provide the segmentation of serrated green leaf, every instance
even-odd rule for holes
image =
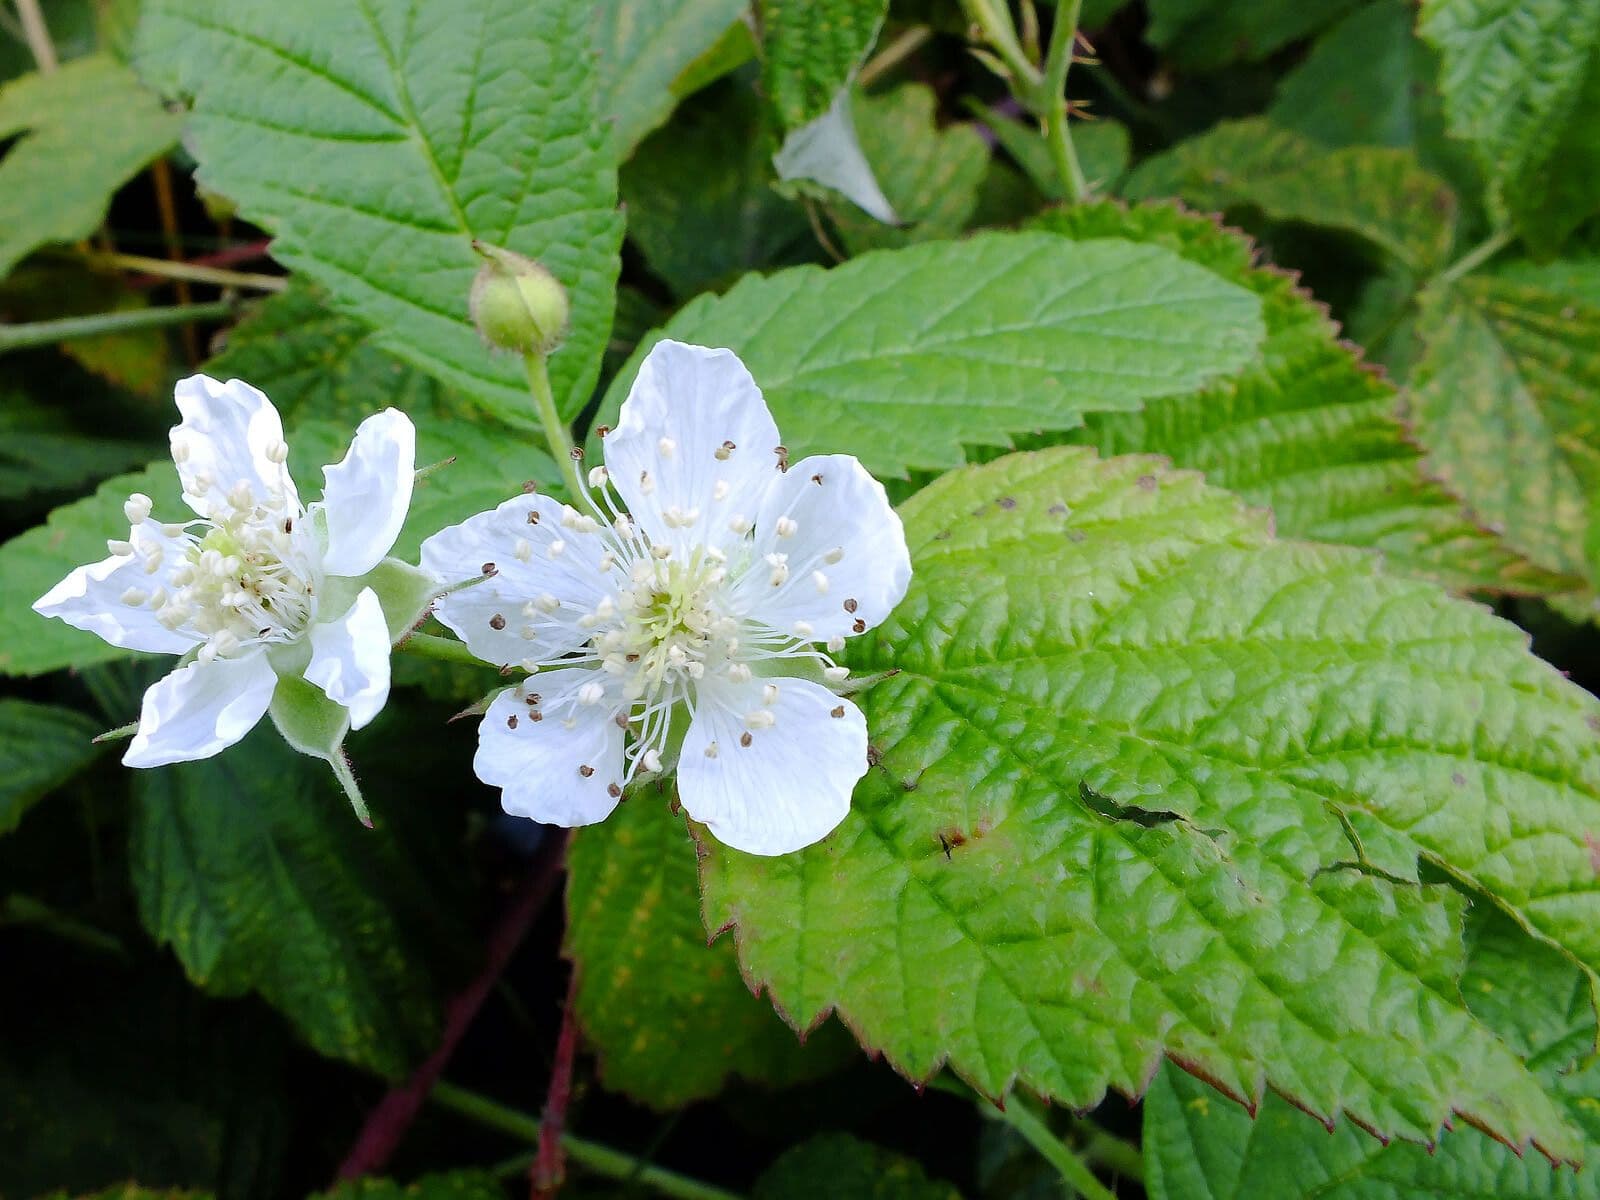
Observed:
[[[826,112],[842,88],[850,81],[876,39],[888,10],[888,0],[756,0],[755,7],[762,45],[764,89],[785,130],[797,130]]]
[[[963,462],[963,445],[1006,445],[1013,433],[1074,428],[1087,410],[1130,409],[1155,396],[1177,393],[1242,366],[1251,359],[1263,334],[1255,297],[1160,248],[1110,240],[1072,244],[1044,234],[984,233],[967,239],[866,254],[829,271],[804,267],[742,280],[721,297],[701,297],[678,312],[657,336],[646,340],[608,390],[598,420],[612,424],[644,353],[662,336],[735,349],[761,386],[793,456],[824,450],[854,453],[876,474],[901,475],[909,468],[944,468]]]
[[[1137,1095],[1163,1053],[1235,1095],[1259,1098],[1262,1082],[1328,1120],[1341,1113],[1382,1134],[1431,1140],[1452,1110],[1519,1145],[1532,1136],[1561,1158],[1579,1149],[1571,1124],[1512,1050],[1463,1006],[1458,991],[1461,897],[1449,888],[1396,881],[1419,853],[1478,886],[1576,957],[1594,962],[1596,882],[1584,834],[1600,814],[1600,704],[1529,653],[1521,631],[1424,583],[1384,576],[1366,554],[1272,540],[1267,520],[1199,479],[1142,456],[1100,461],[1083,449],[1057,448],[944,475],[901,507],[915,571],[907,598],[849,659],[854,670],[899,672],[863,694],[878,765],[858,785],[850,815],[831,838],[794,856],[759,860],[707,842],[702,874],[707,928],[733,927],[745,972],[799,1028],[830,1009],[901,1071],[921,1079],[944,1063],[989,1095],[1018,1082],[1077,1109],[1094,1105],[1109,1086]],[[1085,789],[1124,806],[1178,817],[1141,823],[1105,816],[1079,798]]]
[[[1324,309],[1282,272],[1257,262],[1250,241],[1205,217],[1162,204],[1123,209],[1104,203],[1050,212],[1035,225],[1076,239],[1118,236],[1160,244],[1260,296],[1267,330],[1261,362],[1201,390],[1151,403],[1140,413],[1093,415],[1079,438],[1107,455],[1142,451],[1169,455],[1177,465],[1204,471],[1209,480],[1271,510],[1283,535],[1374,548],[1399,570],[1435,579],[1455,589],[1539,592],[1570,590],[1575,579],[1534,567],[1469,520],[1459,500],[1423,474],[1421,453],[1402,426],[1398,391],[1344,342]]]
[[[170,945],[192,980],[217,995],[257,992],[286,1015],[313,1048],[393,1077],[403,1074],[430,1046],[439,1025],[435,969],[412,926],[434,903],[428,883],[388,827],[393,819],[380,795],[369,796],[379,826],[374,830],[357,824],[324,765],[289,749],[274,730],[258,727],[244,742],[213,759],[135,773],[129,859],[141,920],[158,943]]]
[[[960,1194],[951,1184],[929,1177],[920,1162],[884,1149],[844,1132],[819,1134],[787,1150],[758,1178],[753,1193],[755,1200],[809,1200],[822,1194],[833,1200],[960,1200]]]
[[[1347,1125],[1331,1131],[1278,1097],[1269,1096],[1254,1118],[1171,1067],[1162,1070],[1146,1099],[1144,1114],[1145,1181],[1152,1200],[1183,1200],[1200,1195],[1217,1200],[1391,1200],[1395,1197],[1493,1197],[1497,1200],[1589,1200],[1600,1195],[1600,1184],[1591,1171],[1555,1170],[1539,1156],[1520,1157],[1470,1126],[1447,1132],[1432,1150],[1401,1142],[1384,1146]],[[1596,1022],[1588,985],[1581,972],[1547,949],[1530,944],[1503,918],[1476,921],[1462,990],[1468,1003],[1522,1052],[1588,1135],[1588,1161],[1600,1150],[1593,1140],[1593,1110],[1600,1107],[1600,1072],[1572,1068],[1594,1048]]]
[[[168,459],[104,482],[93,495],[53,510],[46,522],[0,545],[0,567],[7,584],[0,596],[0,674],[34,675],[71,666],[76,668],[128,657],[130,653],[56,620],[46,620],[31,611],[31,603],[77,566],[107,557],[106,539],[120,536],[127,529],[121,506],[131,492],[140,491],[155,500],[155,514],[178,516],[188,511],[180,497],[175,468]],[[429,464],[453,457],[457,462],[433,471],[417,482],[408,516],[391,554],[402,559],[414,559],[423,538],[519,492],[528,480],[551,482],[557,475],[546,453],[528,444],[526,434],[509,434],[494,424],[416,413],[419,463]],[[323,465],[341,461],[355,429],[347,422],[309,421],[290,429],[290,465],[304,502],[320,495]],[[368,412],[387,404],[385,374],[365,379]]]
[[[1355,8],[1361,0],[1149,0],[1150,22],[1144,36],[1154,46],[1168,52],[1177,63],[1187,69],[1197,71],[1212,70],[1236,62],[1258,61],[1285,44],[1310,34]]]
[[[332,311],[318,289],[295,276],[286,291],[265,300],[247,318],[228,331],[225,348],[205,364],[204,371],[218,379],[241,378],[269,395],[287,423],[313,418],[354,424],[381,406],[390,404],[418,420],[430,414],[464,417],[471,415],[472,402],[450,392],[435,379],[384,350],[376,333],[358,320]]]
[[[406,1184],[384,1179],[362,1178],[343,1182],[328,1191],[316,1194],[322,1200],[504,1200],[505,1191],[495,1177],[487,1172],[461,1170],[426,1175]]]
[[[683,298],[725,284],[748,270],[797,262],[795,251],[811,241],[806,219],[798,204],[772,190],[771,139],[764,136],[759,100],[749,88],[733,84],[715,89],[685,106],[670,125],[644,141],[621,172],[621,189],[628,220],[628,235],[641,251],[649,268]]]
[[[90,740],[101,731],[83,715],[66,708],[9,698],[0,698],[0,835],[14,830],[31,805],[86,766],[99,752]]]
[[[229,5],[224,21],[209,0],[150,0],[140,26],[140,68],[169,88],[195,97],[186,137],[199,163],[198,180],[235,201],[243,215],[275,233],[274,257],[324,288],[334,307],[373,328],[381,345],[506,419],[519,419],[528,409],[521,361],[489,354],[467,316],[467,295],[480,263],[469,244],[474,237],[537,258],[561,280],[572,300],[572,334],[550,364],[560,411],[574,415],[590,397],[612,312],[621,232],[610,138],[597,119],[589,5],[581,0],[488,0],[466,12],[445,0],[385,0],[331,8],[315,0],[250,0]]]
[[[698,917],[696,853],[681,819],[670,817],[659,794],[640,793],[601,824],[582,830],[568,848],[567,951],[578,971],[577,1014],[588,1041],[598,1054],[602,1083],[656,1108],[673,1108],[717,1093],[730,1075],[777,1086],[813,1077],[841,1065],[851,1046],[836,1028],[816,1031],[805,1046],[742,981],[731,945],[708,945]]]
[[[1509,216],[1529,243],[1545,253],[1556,248],[1600,203],[1592,182],[1600,168],[1600,0],[1424,0],[1417,31],[1439,51],[1442,66],[1439,84],[1452,133],[1471,144],[1490,187],[1490,206]]]
[[[965,228],[978,203],[978,193],[989,164],[989,150],[971,124],[957,123],[940,128],[935,121],[936,98],[932,88],[912,82],[880,94],[854,94],[852,110],[859,143],[874,176],[900,223],[885,225],[849,202],[828,205],[829,216],[849,254],[955,236]]]
[[[1242,206],[1258,209],[1270,220],[1303,223],[1348,232],[1366,240],[1408,268],[1424,275],[1440,267],[1453,242],[1456,199],[1444,181],[1421,168],[1408,150],[1369,146],[1328,149],[1258,117],[1224,123],[1138,166],[1123,189],[1133,199],[1179,196],[1201,209],[1220,210]]]
[[[1484,275],[1429,289],[1422,297],[1418,331],[1424,348],[1411,376],[1410,409],[1418,439],[1428,453],[1428,465],[1484,523],[1501,531],[1508,543],[1547,569],[1600,578],[1585,546],[1592,525],[1592,500],[1600,483],[1600,435],[1594,399],[1600,384],[1600,310],[1584,300],[1538,286]]]
[[[0,88],[0,142],[22,135],[0,160],[0,276],[4,276],[27,253],[47,243],[70,242],[90,236],[103,220],[112,196],[129,178],[176,144],[182,119],[166,112],[156,94],[144,88],[130,69],[106,56],[91,56],[68,63],[52,74],[29,74]]]
[[[600,109],[610,117],[617,161],[626,161],[636,146],[667,119],[682,93],[674,86],[681,75],[715,44],[746,12],[749,0],[601,0],[592,6],[594,42],[598,56]]]

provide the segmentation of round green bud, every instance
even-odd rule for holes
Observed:
[[[470,314],[480,334],[491,346],[524,354],[548,355],[561,345],[567,332],[570,309],[566,291],[551,273],[533,259],[475,240],[472,247],[485,261],[473,283],[470,298]]]

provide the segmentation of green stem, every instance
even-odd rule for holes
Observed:
[[[574,500],[580,495],[584,487],[581,463],[576,453],[567,425],[558,414],[549,380],[546,355],[528,354],[525,358],[527,376],[537,413],[552,456],[560,469],[564,463],[570,470],[575,488]]]
[[[622,1151],[566,1133],[562,1138],[563,1148],[570,1159],[596,1173],[613,1179],[643,1183],[664,1195],[687,1200],[740,1200],[737,1194],[646,1162]],[[490,1128],[496,1129],[532,1144],[537,1144],[541,1125],[536,1118],[478,1094],[441,1081],[434,1085],[429,1098],[435,1103]]]
[[[281,292],[288,287],[288,277],[245,272],[137,255],[118,253],[91,254],[89,261],[93,265],[141,272],[150,275],[228,287],[237,287],[272,292]]]
[[[361,824],[370,829],[374,826],[368,809],[352,770],[341,748],[335,748],[334,752],[327,760],[352,805],[353,809]]]
[[[34,57],[39,70],[43,74],[49,74],[58,69],[59,62],[55,48],[41,10],[38,0],[16,0],[17,11],[22,24],[25,38]]]
[[[1028,1107],[1020,1094],[1013,1093],[1004,1108],[998,1108],[963,1084],[946,1075],[930,1080],[928,1087],[961,1097],[976,1104],[982,1114],[991,1119],[1006,1122],[1052,1165],[1073,1194],[1087,1200],[1116,1200],[1115,1196],[1094,1174],[1088,1164],[1054,1134],[1044,1120]]]
[[[864,90],[901,64],[931,38],[933,30],[923,25],[915,25],[903,31],[886,47],[865,64],[857,75],[856,86]]]
[[[191,321],[218,320],[232,316],[238,307],[232,299],[213,302],[157,308],[128,310],[14,325],[0,325],[0,353],[54,344],[61,341],[184,324]]]
[[[962,0],[962,7],[969,20],[980,28],[986,41],[1015,77],[1013,89],[1030,109],[1034,107],[1031,102],[1033,95],[1043,82],[1040,72],[1029,60],[1018,38],[1008,12],[996,9],[991,0]]]
[[[395,645],[397,651],[446,662],[482,667],[486,665],[482,660],[476,657],[464,643],[417,630]]]
[[[1105,1168],[1116,1176],[1142,1183],[1145,1177],[1142,1154],[1138,1146],[1105,1131],[1084,1120],[1078,1123],[1082,1138],[1080,1153],[1085,1160]]]
[[[1064,0],[1058,6],[1047,55],[1043,88],[1045,137],[1069,202],[1076,204],[1087,198],[1088,186],[1075,152],[1068,127],[1068,115],[1065,94],[1066,79],[1071,65],[1082,0]]]
[[[1512,242],[1516,236],[1511,230],[1503,230],[1494,234],[1474,248],[1448,267],[1437,276],[1435,282],[1441,285],[1449,284],[1474,270]]]

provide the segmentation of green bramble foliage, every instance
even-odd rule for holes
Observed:
[[[789,1197],[1600,1197],[1600,700],[1600,0],[1055,0],[360,0],[22,1],[0,30],[0,773],[0,1196],[481,1198],[525,1194]],[[850,454],[886,485],[914,570],[894,611],[836,653],[867,726],[866,770],[831,835],[773,858],[729,848],[683,811],[671,768],[630,783],[611,819],[568,833],[507,814],[473,771],[476,717],[522,670],[479,661],[423,610],[436,593],[414,569],[424,539],[526,492],[576,501],[652,348],[668,339],[737,353],[783,431],[785,455]],[[29,610],[127,525],[130,493],[173,513],[181,501],[165,439],[174,382],[196,372],[249,381],[277,404],[306,501],[363,417],[394,407],[416,428],[416,488],[387,560],[365,575],[397,637],[389,702],[365,729],[303,678],[281,684],[269,727],[204,761],[130,771],[98,733],[126,725],[164,664]],[[476,288],[485,253],[538,283],[530,293]],[[353,821],[333,774],[349,757],[373,827]]]

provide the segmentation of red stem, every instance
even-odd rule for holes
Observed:
[[[213,252],[195,257],[189,261],[195,265],[225,268],[256,260],[267,255],[270,247],[270,239],[261,239],[256,241],[229,246]]]
[[[556,1195],[564,1181],[565,1165],[561,1141],[565,1128],[566,1111],[571,1097],[571,1087],[578,1036],[575,1008],[577,978],[575,969],[571,977],[553,1062],[545,1109],[541,1118],[538,1151],[530,1176],[532,1200],[548,1200]]]
[[[553,892],[564,863],[566,830],[555,830],[551,834],[534,861],[528,875],[488,938],[484,966],[478,975],[449,1002],[439,1044],[405,1084],[392,1088],[372,1111],[337,1172],[336,1180],[354,1179],[381,1170],[398,1147],[461,1040],[533,922]]]

